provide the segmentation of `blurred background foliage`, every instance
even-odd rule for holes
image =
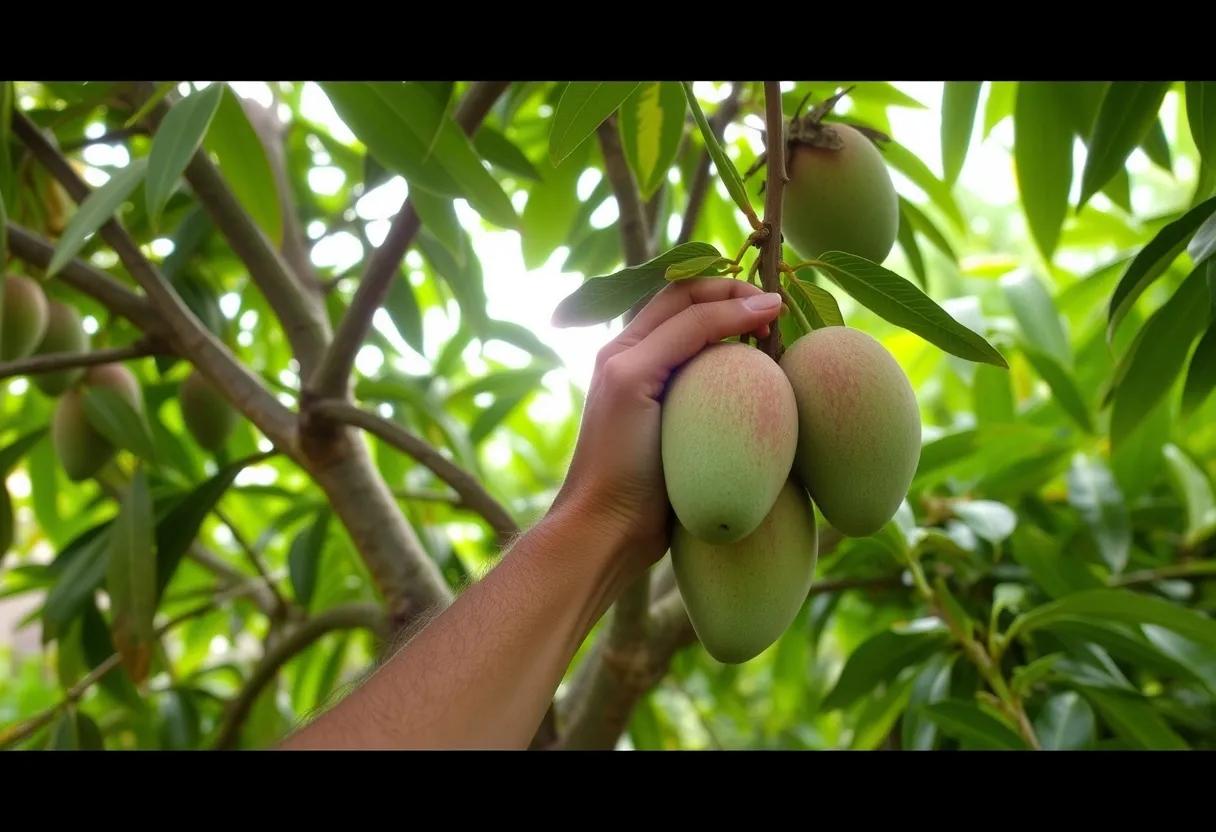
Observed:
[[[719,665],[695,644],[676,652],[665,675],[638,701],[619,748],[1020,748],[1027,733],[993,696],[993,679],[1018,701],[1042,748],[1210,748],[1216,745],[1216,662],[1214,566],[1216,443],[1216,270],[1214,226],[1203,206],[1216,190],[1216,84],[784,82],[784,112],[852,85],[835,114],[890,134],[883,150],[902,198],[900,242],[886,262],[1003,352],[1009,371],[955,359],[834,290],[846,322],[883,340],[915,385],[925,427],[921,463],[904,509],[878,536],[844,540],[820,557],[816,587],[791,629],[763,655],[741,666]],[[19,747],[204,748],[220,741],[227,705],[247,684],[277,625],[266,609],[281,599],[299,619],[352,603],[379,603],[378,590],[341,522],[330,522],[325,495],[286,457],[245,464],[170,579],[156,613],[158,627],[187,615],[157,639],[150,675],[136,684],[120,668],[80,691],[73,688],[110,657],[113,613],[89,532],[112,518],[137,458],[125,451],[101,481],[68,482],[45,433],[55,402],[18,377],[0,384],[0,544],[0,731],[56,709]],[[597,141],[584,141],[555,167],[549,138],[564,83],[516,82],[498,99],[472,144],[519,217],[517,230],[487,220],[494,193],[439,199],[416,187],[423,227],[357,360],[356,398],[422,437],[476,476],[524,528],[542,515],[565,476],[595,351],[618,326],[554,329],[551,310],[585,279],[623,266],[615,200]],[[203,141],[247,211],[276,243],[288,228],[275,197],[274,165],[249,126],[255,110],[282,123],[282,160],[299,227],[336,324],[406,192],[412,145],[394,140],[399,124],[342,84],[229,84]],[[268,303],[187,187],[174,189],[157,216],[139,187],[123,203],[120,219],[193,310],[287,406],[296,406],[299,367]],[[737,252],[749,229],[716,176],[686,237],[681,226],[704,144],[674,85],[645,85],[649,111],[615,117],[661,253],[683,237]],[[94,187],[149,154],[153,140],[103,82],[8,82],[5,102],[48,131]],[[374,460],[412,526],[454,590],[491,568],[500,553],[492,529],[428,469],[369,435]],[[237,728],[239,746],[267,746],[366,672],[377,653],[376,635],[360,628],[333,631],[287,661]],[[157,461],[149,478],[152,500],[190,493],[206,477],[271,445],[245,420],[219,456],[205,454],[185,432],[175,392],[188,363],[152,357],[126,362],[142,383]],[[8,131],[0,132],[0,188],[9,221],[55,241],[71,233],[74,206]],[[707,116],[737,105],[723,142],[738,171],[747,171],[763,148],[763,97],[760,83],[693,85]],[[45,290],[80,309],[96,348],[134,343],[140,332],[87,296],[50,278]],[[1157,273],[1108,333],[1116,290],[1136,268]],[[116,256],[93,234],[77,255],[130,283]],[[425,85],[449,108],[469,86]],[[10,256],[6,273],[44,274]],[[211,85],[166,85],[193,99]],[[759,175],[746,186],[760,212]],[[1164,240],[1188,216],[1190,234]]]

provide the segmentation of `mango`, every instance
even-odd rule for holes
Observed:
[[[130,371],[121,364],[108,364],[87,368],[80,386],[69,389],[59,398],[52,420],[51,430],[53,446],[68,477],[73,481],[81,481],[97,473],[115,454],[117,449],[88,422],[83,405],[83,390],[90,387],[106,387],[118,393],[138,412],[143,413],[142,396],[138,382]]]
[[[189,375],[180,387],[179,398],[183,419],[188,430],[202,448],[214,452],[221,449],[237,423],[238,413],[226,399],[196,370]]]
[[[791,470],[797,439],[797,414],[793,389],[777,364],[760,350],[734,341],[709,345],[675,372],[662,405],[661,456],[668,498],[681,525],[701,540],[718,543],[737,541],[752,533],[766,517]]]
[[[681,526],[675,527],[670,548],[676,583],[697,637],[713,658],[725,663],[740,663],[754,658],[775,642],[794,620],[811,587],[818,551],[818,541],[814,508],[801,485],[792,477],[787,479],[766,518],[750,535],[733,543],[715,544],[702,541]]]
[[[90,342],[89,336],[82,327],[81,317],[74,307],[56,300],[49,300],[46,331],[34,353],[39,355],[59,353],[76,353],[88,351]],[[33,381],[43,393],[49,396],[58,396],[82,378],[85,372],[83,367],[35,375]]]
[[[10,361],[28,357],[40,342],[47,327],[48,308],[45,293],[37,282],[27,277],[16,275],[6,277],[3,293],[0,297],[0,360]]]
[[[843,533],[854,536],[872,535],[892,518],[905,497],[919,461],[921,442],[921,416],[912,386],[893,356],[874,338],[853,328],[835,326],[815,330],[796,341],[783,355],[780,363],[795,393],[799,417],[799,442],[793,469],[828,522]]]
[[[843,143],[843,148],[818,147],[802,143],[792,143],[787,166],[790,178],[783,192],[782,231],[786,242],[804,259],[816,258],[826,251],[844,251],[880,264],[889,255],[897,235],[899,220],[898,197],[882,156],[871,140],[846,124],[830,123],[823,128],[835,132]]]

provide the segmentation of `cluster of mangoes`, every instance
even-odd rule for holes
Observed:
[[[814,330],[794,341],[777,362],[748,343],[724,342],[707,347],[674,374],[663,403],[661,449],[667,492],[676,520],[670,549],[677,583],[696,634],[710,654],[723,663],[748,661],[770,646],[792,622],[810,590],[819,549],[815,505],[830,525],[848,536],[871,536],[894,516],[907,492],[919,460],[922,433],[919,409],[911,384],[891,354],[877,340],[853,328],[834,326]],[[836,133],[818,146],[791,144],[790,181],[784,199],[785,235],[798,254],[812,258],[828,250],[842,250],[880,263],[891,250],[897,231],[899,201],[880,154],[866,136],[844,125],[831,126]]]
[[[51,426],[52,442],[64,471],[73,482],[95,476],[117,452],[117,448],[89,422],[84,408],[84,391],[89,388],[107,388],[115,392],[137,413],[143,415],[143,402],[140,384],[130,370],[119,362],[33,374],[32,381],[45,395],[58,398]],[[0,302],[0,361],[13,361],[33,355],[87,352],[92,342],[75,307],[48,297],[39,282],[27,276],[11,275],[4,278]],[[179,402],[186,427],[201,447],[214,452],[222,447],[239,419],[236,410],[195,370],[180,384]]]

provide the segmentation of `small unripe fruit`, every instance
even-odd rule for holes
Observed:
[[[667,493],[680,524],[698,538],[711,542],[731,542],[747,536],[763,521],[790,473],[797,439],[797,415],[793,390],[778,365],[764,352],[739,343],[725,342],[707,347],[676,372],[667,391],[662,410],[661,454]]]
[[[38,282],[23,276],[14,275],[6,278],[3,295],[0,299],[0,360],[11,361],[29,356],[41,340],[47,327],[48,308],[45,294]]]
[[[897,235],[899,219],[898,197],[881,153],[865,135],[848,125],[832,123],[823,125],[824,130],[834,131],[844,145],[837,149],[793,142],[787,166],[790,178],[783,193],[782,229],[786,242],[804,259],[816,258],[827,251],[843,251],[881,264],[890,252]]]
[[[183,419],[189,431],[201,447],[213,452],[221,449],[237,423],[238,413],[222,395],[198,372],[194,370],[181,385],[179,396]]]
[[[799,438],[794,470],[827,520],[840,531],[851,536],[868,536],[878,531],[898,510],[917,468],[921,446],[921,419],[912,385],[892,355],[873,337],[852,328],[834,326],[815,330],[795,342],[784,354],[780,362],[796,395],[799,418]]]
[[[812,503],[794,477],[787,480],[764,521],[748,536],[734,543],[712,544],[698,539],[681,526],[674,528],[671,545],[672,563],[678,587],[693,628],[706,650],[720,662],[739,663],[755,657],[777,640],[795,618],[811,586],[819,546]]]
[[[90,337],[83,329],[80,316],[74,307],[56,300],[49,300],[46,331],[34,354],[77,353],[87,351],[89,347]],[[82,367],[54,372],[35,375],[32,380],[44,394],[57,397],[82,378],[85,372]]]
[[[82,399],[86,388],[103,387],[116,391],[138,414],[143,412],[142,396],[138,382],[130,371],[120,364],[109,364],[92,367],[86,371],[81,385],[68,390],[59,398],[53,418],[51,428],[53,446],[68,477],[73,481],[84,480],[99,471],[116,453],[116,448],[88,422]]]

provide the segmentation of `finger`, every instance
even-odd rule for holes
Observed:
[[[748,282],[730,278],[692,278],[674,282],[657,294],[616,338],[629,346],[638,343],[665,321],[696,304],[713,302],[761,294],[762,290]]]
[[[632,372],[654,379],[665,378],[668,372],[691,358],[707,345],[716,343],[727,337],[762,330],[778,316],[781,308],[781,296],[776,293],[750,293],[745,297],[695,304],[664,321],[636,345],[619,356],[626,359]]]

